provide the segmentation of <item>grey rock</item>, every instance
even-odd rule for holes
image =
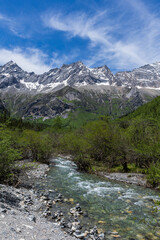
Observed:
[[[21,229],[19,228],[17,228],[16,231],[17,233],[21,233]]]
[[[36,222],[36,217],[33,215],[31,215],[27,218],[31,221]]]
[[[104,240],[105,238],[105,234],[103,233],[99,234],[98,236],[100,240]]]
[[[60,224],[61,228],[66,228],[67,226],[66,222],[65,221],[63,217],[60,221]]]
[[[93,235],[99,234],[98,233],[97,226],[94,226],[94,228],[90,230],[90,234]]]
[[[7,213],[7,210],[6,209],[0,208],[0,213]]]
[[[70,221],[67,225],[68,228],[71,228],[72,227],[72,223]]]

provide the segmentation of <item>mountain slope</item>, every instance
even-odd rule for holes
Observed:
[[[142,119],[153,118],[151,119],[158,120],[160,123],[160,96],[157,97],[150,102],[147,103],[142,106],[141,106],[138,108],[132,113],[131,112],[128,116],[121,118],[126,120],[133,119],[131,120],[136,119],[140,119],[138,118]]]
[[[4,106],[4,105],[0,99],[0,113],[4,113],[5,109],[6,110]]]
[[[89,114],[102,115],[109,115],[115,118],[122,116],[133,111],[138,107],[149,100],[153,99],[159,91],[153,91],[152,89],[153,94],[149,97],[146,92],[141,89],[134,89],[111,86],[102,86],[104,85],[97,86],[93,85],[91,86],[77,87],[75,88],[67,86],[57,91],[46,93],[33,94],[29,93],[9,93],[1,94],[0,97],[3,101],[6,108],[10,111],[12,116],[22,117],[26,118],[26,117],[30,116],[35,119],[40,118],[46,119],[47,118],[53,118],[57,116],[61,116],[65,118],[70,114],[77,112],[85,112]]]

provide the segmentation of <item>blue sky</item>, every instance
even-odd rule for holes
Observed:
[[[0,0],[0,66],[11,60],[15,61],[20,67],[27,71],[33,71],[37,73],[42,73],[54,67],[60,67],[63,63],[68,64],[79,60],[89,67],[93,67],[106,65],[114,72],[125,70],[130,70],[148,63],[152,63],[160,60],[160,0],[72,0],[16,0]]]

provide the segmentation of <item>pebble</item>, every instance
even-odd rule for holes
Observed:
[[[27,218],[31,221],[36,222],[36,217],[33,215],[31,215]]]
[[[84,213],[82,211],[80,205],[80,204],[77,204],[75,207],[70,209],[70,213],[75,216],[78,216]]]
[[[20,227],[19,229],[18,227],[16,230],[17,233],[20,233],[21,231]]]
[[[0,209],[0,212],[3,213],[7,213],[7,210],[5,209]]]

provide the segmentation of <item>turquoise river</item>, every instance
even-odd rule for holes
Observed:
[[[60,204],[63,209],[68,213],[70,208],[75,206],[76,202],[80,204],[83,211],[87,213],[87,217],[83,217],[82,221],[86,229],[96,225],[100,231],[106,232],[106,239],[116,239],[108,233],[116,231],[120,237],[118,239],[129,240],[156,240],[160,239],[160,212],[159,207],[156,202],[160,200],[159,193],[153,190],[142,187],[139,186],[111,181],[105,179],[97,176],[85,173],[79,172],[75,163],[64,158],[60,158],[53,159],[51,163],[51,167],[46,180],[45,181],[45,189],[53,189],[62,194],[65,199],[70,199],[69,203]]]

